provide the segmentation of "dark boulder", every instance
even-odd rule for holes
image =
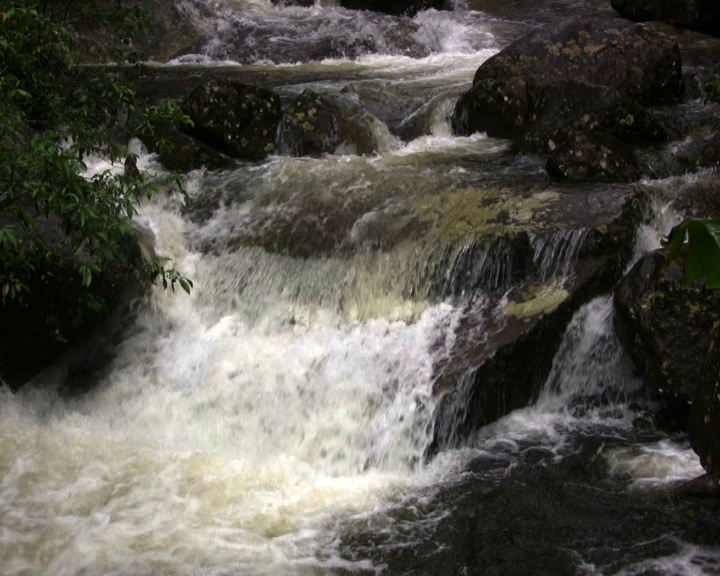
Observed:
[[[635,181],[641,176],[637,161],[630,147],[616,138],[609,135],[600,133],[587,132],[566,134],[555,146],[550,157],[547,162],[546,168],[550,175],[558,179],[589,181],[599,180],[618,181]]]
[[[504,79],[486,79],[475,83],[471,90],[461,96],[455,107],[451,121],[454,134],[467,135],[477,132],[486,132],[488,136],[500,138],[516,138],[524,134],[531,120],[529,96],[527,82],[518,76]]]
[[[652,114],[632,100],[611,89],[573,82],[565,82],[548,86],[529,86],[530,116],[527,123],[528,128],[516,145],[519,152],[542,152],[555,150],[555,145],[567,139],[567,135],[574,132],[585,133],[589,132],[610,134],[616,138],[629,144],[651,144],[663,142],[668,135]]]
[[[369,122],[372,118],[364,118],[368,122],[363,122],[363,116],[370,116],[363,110],[359,110],[345,102],[324,96],[307,89],[290,103],[284,113],[281,124],[282,142],[281,147],[284,152],[297,156],[317,156],[327,153],[332,154],[340,148],[359,154],[370,154],[378,149]]]
[[[639,21],[659,20],[669,22],[673,24],[716,34],[720,33],[720,4],[715,0],[611,0],[612,7],[621,15],[632,20]]]
[[[194,127],[188,131],[190,135],[229,156],[242,159],[259,160],[276,151],[276,135],[281,116],[280,98],[272,91],[221,77],[211,79],[196,87],[183,102],[183,111],[192,119]]]
[[[720,323],[715,322],[709,336],[710,343],[707,350],[697,350],[703,360],[698,360],[702,365],[702,373],[696,387],[689,418],[688,431],[688,436],[694,451],[698,454],[702,466],[716,482],[720,482]]]
[[[700,148],[700,152],[698,156],[697,163],[698,167],[713,167],[717,168],[720,164],[720,132],[717,132],[712,136],[703,141]]]
[[[455,132],[463,135],[485,130],[490,137],[516,138],[515,149],[520,152],[542,152],[554,150],[556,144],[566,138],[570,132],[603,132],[612,134],[620,140],[633,144],[648,144],[662,142],[667,138],[667,134],[655,117],[633,100],[611,89],[570,81],[547,85],[539,85],[532,81],[516,77],[507,79],[480,81],[457,102],[452,120]]]
[[[546,167],[553,177],[581,180],[604,180],[627,181],[636,179],[642,174],[631,145],[655,144],[666,140],[668,135],[657,119],[640,105],[676,102],[683,96],[680,52],[676,42],[631,23],[612,17],[583,18],[567,21],[558,27],[541,29],[518,41],[489,60],[477,70],[472,89],[458,99],[451,120],[454,133],[465,135],[485,131],[489,136],[514,139],[514,150],[519,153],[552,153]]]
[[[547,27],[536,31],[516,42],[487,61],[477,70],[473,84],[489,79],[504,79],[518,77],[546,85],[569,80],[613,89],[625,95],[638,99],[645,104],[673,103],[681,100],[684,90],[679,47],[676,42],[662,35],[647,30],[640,25],[616,18],[599,17],[568,20],[556,27]]]
[[[366,10],[378,12],[382,12],[387,14],[412,16],[420,11],[432,8],[438,9],[442,9],[444,5],[444,0],[344,0],[340,0],[340,5],[344,8],[358,10]]]
[[[338,146],[343,142],[345,136],[341,132],[341,119],[337,107],[328,99],[310,90],[306,90],[292,101],[285,111],[282,121],[282,147],[290,153],[299,156],[318,156],[324,153],[333,153]]]
[[[106,4],[110,7],[117,6],[117,11],[114,19],[84,18],[85,5],[81,10],[78,3],[67,0],[55,0],[44,5],[51,10],[58,10],[57,16],[63,20],[69,22],[76,33],[80,49],[78,53],[85,63],[104,63],[110,60],[116,60],[118,55],[113,52],[117,48],[119,27],[128,22],[121,24],[115,19],[123,18],[122,9],[127,9],[129,14],[134,14],[136,9],[144,10],[145,15],[142,22],[142,28],[127,46],[136,52],[140,59],[166,62],[175,54],[189,48],[201,40],[201,33],[195,22],[192,12],[180,3],[173,0],[127,0],[115,4],[98,2],[97,4]]]
[[[211,170],[229,167],[235,161],[225,154],[173,127],[162,127],[155,130],[152,135],[146,135],[141,138],[150,151],[158,154],[159,160],[167,169],[175,171],[186,172],[204,167]]]
[[[620,282],[615,291],[615,324],[618,335],[629,355],[648,383],[661,397],[688,402],[692,400],[696,384],[704,378],[703,359],[709,347],[714,325],[720,322],[720,292],[704,290],[702,281],[685,286],[681,267],[676,261],[665,267],[666,255],[661,251],[656,251],[642,258]]]
[[[706,290],[702,281],[689,284],[683,283],[682,262],[685,254],[681,252],[680,261],[665,267],[666,257],[664,251],[656,251],[642,258],[618,285],[615,294],[615,327],[620,340],[647,383],[660,397],[666,400],[670,411],[686,412],[688,403],[693,404],[690,408],[687,427],[689,439],[703,466],[716,482],[720,476],[720,291]]]

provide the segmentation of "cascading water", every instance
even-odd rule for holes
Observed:
[[[289,96],[307,87],[356,100],[375,116],[365,118],[380,146],[377,156],[328,155],[317,159],[278,157],[225,172],[189,174],[185,183],[192,202],[186,214],[178,197],[160,194],[144,205],[137,222],[154,233],[157,254],[168,257],[196,283],[191,297],[154,289],[134,303],[127,325],[109,341],[109,362],[95,371],[87,393],[64,394],[77,377],[70,362],[57,365],[14,394],[3,388],[0,398],[0,574],[12,576],[412,573],[452,573],[448,566],[411,568],[426,553],[441,560],[467,522],[458,494],[495,490],[514,472],[539,463],[543,470],[572,460],[581,442],[600,438],[609,448],[592,445],[616,476],[631,475],[639,487],[699,473],[686,448],[665,438],[638,446],[629,440],[642,395],[612,330],[611,297],[598,298],[581,308],[571,322],[538,402],[447,446],[430,461],[425,460],[436,433],[441,367],[452,367],[465,347],[486,337],[489,324],[508,323],[506,292],[525,282],[560,297],[590,231],[584,224],[522,233],[533,209],[558,204],[559,192],[538,180],[543,168],[535,159],[507,159],[507,143],[478,135],[452,138],[447,116],[458,93],[468,85],[476,68],[516,31],[512,23],[465,11],[422,13],[412,20],[346,11],[322,2],[310,8],[278,8],[265,1],[186,2],[204,28],[205,42],[169,66],[241,72]],[[592,552],[578,550],[577,574],[676,573],[709,554],[680,542],[657,553],[667,560],[627,559],[621,570],[590,570]],[[456,416],[463,411],[463,374],[450,371],[457,386]],[[453,224],[437,224],[440,213],[453,215]],[[159,169],[145,153],[140,168]],[[440,531],[451,524],[447,543]]]

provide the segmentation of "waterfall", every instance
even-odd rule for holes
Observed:
[[[191,296],[154,287],[134,301],[118,329],[83,346],[14,393],[0,386],[0,572],[5,576],[142,576],[297,575],[421,573],[425,554],[440,556],[447,549],[434,532],[444,522],[451,523],[444,536],[475,532],[486,522],[484,502],[502,502],[494,489],[517,470],[549,468],[582,452],[577,446],[588,437],[610,472],[591,487],[604,494],[608,485],[660,485],[698,473],[686,447],[668,437],[641,444],[632,427],[646,400],[612,329],[612,298],[607,293],[565,313],[549,375],[535,401],[484,427],[460,433],[479,368],[535,317],[551,316],[570,296],[586,243],[598,229],[575,216],[587,206],[602,206],[601,220],[620,210],[631,186],[560,185],[547,179],[541,159],[509,154],[509,142],[483,136],[453,137],[447,119],[457,96],[469,87],[474,70],[526,25],[468,10],[465,0],[452,1],[455,11],[429,11],[404,19],[344,9],[323,0],[310,7],[275,6],[268,0],[181,0],[203,32],[203,41],[156,70],[182,80],[217,72],[274,88],[285,101],[308,88],[363,110],[358,118],[378,142],[377,154],[355,155],[345,148],[318,158],[293,158],[285,153],[217,172],[198,170],[184,176],[189,201],[165,189],[143,204],[135,222],[154,237],[156,252],[195,282]],[[639,257],[677,216],[668,212],[665,224],[649,221],[638,244]],[[140,169],[164,173],[156,157],[135,145]],[[483,494],[469,519],[458,512],[473,489]],[[380,553],[414,556],[396,573]],[[471,565],[481,550],[469,536],[460,555]],[[673,561],[686,567],[699,557],[683,545]],[[677,181],[642,183],[662,197]],[[529,370],[534,358],[514,358],[515,368]],[[674,570],[647,561],[647,569],[670,575]],[[96,158],[91,170],[117,169]],[[483,475],[486,461],[503,464]],[[622,566],[638,564],[629,552]],[[511,526],[496,531],[514,537]]]

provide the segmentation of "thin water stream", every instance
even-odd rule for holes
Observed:
[[[196,283],[191,297],[153,289],[135,302],[105,351],[110,359],[93,373],[82,394],[65,394],[79,376],[68,363],[58,364],[16,393],[0,391],[0,573],[4,576],[198,576],[281,574],[720,574],[720,542],[686,519],[693,507],[675,510],[684,520],[662,525],[671,515],[657,488],[702,472],[688,446],[655,430],[638,431],[646,400],[613,332],[611,298],[605,295],[581,308],[570,325],[538,401],[426,459],[437,426],[437,366],[452,364],[471,312],[475,336],[482,337],[485,317],[496,320],[515,284],[533,281],[556,296],[562,292],[591,228],[584,215],[564,208],[567,193],[609,214],[629,187],[579,186],[569,190],[547,181],[540,160],[511,157],[503,140],[452,137],[446,114],[479,65],[528,24],[467,11],[428,12],[408,21],[346,11],[336,7],[274,8],[264,1],[187,2],[208,33],[209,41],[158,70],[160,93],[176,85],[166,79],[214,71],[273,87],[286,97],[308,87],[330,94],[350,94],[371,113],[380,153],[362,157],[340,153],[313,159],[278,156],[220,173],[193,172],[186,178],[190,209],[176,195],[160,194],[144,205],[136,221],[154,234],[157,254],[168,257]],[[526,238],[530,271],[519,273],[493,242],[511,232]],[[467,205],[494,207],[471,212],[462,228],[438,225],[436,214],[447,207],[462,213]],[[638,240],[638,252],[653,248],[668,224],[660,218]],[[424,127],[407,143],[397,136],[401,126],[414,118]],[[139,148],[141,169],[162,170],[156,159]],[[672,182],[651,182],[647,186],[671,195]],[[321,46],[325,58],[295,65]],[[572,496],[551,486],[578,486]],[[595,520],[599,537],[589,538]]]

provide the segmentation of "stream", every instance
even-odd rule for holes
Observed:
[[[520,281],[514,263],[467,240],[467,230],[433,228],[434,211],[474,194],[491,199],[508,218],[501,231],[483,213],[476,216],[489,238],[525,231],[535,267],[531,274],[551,298],[564,294],[592,222],[574,212],[537,222],[533,209],[555,210],[569,194],[610,211],[602,201],[643,187],[654,199],[635,242],[635,258],[652,249],[682,216],[666,209],[678,189],[714,176],[709,172],[625,185],[552,183],[540,158],[512,156],[504,140],[452,136],[448,115],[480,64],[537,23],[529,19],[496,18],[458,5],[454,11],[427,11],[407,21],[328,6],[276,8],[265,0],[184,1],[212,40],[166,64],[152,64],[150,86],[154,93],[183,97],[204,74],[217,73],[274,89],[286,100],[307,88],[361,105],[362,119],[377,144],[378,154],[359,156],[346,149],[314,159],[279,155],[219,172],[194,171],[185,177],[188,207],[178,193],[159,193],[142,206],[136,225],[152,234],[156,251],[194,281],[192,296],[156,287],[134,300],[102,339],[79,353],[104,359],[80,370],[77,357],[54,366],[14,393],[0,387],[0,573],[4,576],[165,576],[406,574],[561,575],[720,575],[720,503],[671,497],[670,486],[704,472],[683,437],[661,432],[652,425],[653,405],[613,332],[611,293],[592,299],[574,314],[537,401],[461,438],[448,431],[441,446],[433,444],[448,420],[437,385],[440,366],[460,365],[461,344],[486,333]],[[140,169],[163,173],[156,157],[133,141]],[[454,407],[459,419],[463,411],[462,370],[456,371]],[[472,257],[471,273],[459,273],[458,261]],[[89,172],[107,168],[102,159],[91,159]]]

